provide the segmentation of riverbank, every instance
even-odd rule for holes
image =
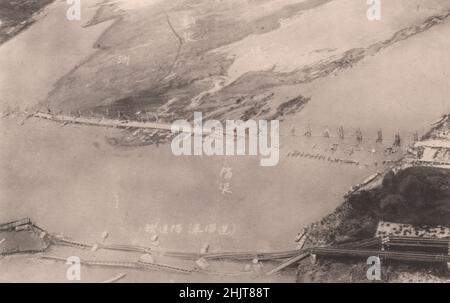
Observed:
[[[35,0],[19,2],[15,2],[6,0],[0,0],[0,45],[4,43],[21,32],[26,29],[35,22],[37,17],[47,5],[51,4],[55,0]]]
[[[173,2],[173,7],[164,2],[169,19],[156,6],[123,12],[123,18],[113,20],[105,8],[101,17],[95,0],[84,0],[82,8],[83,22],[68,22],[65,17],[66,4],[58,1],[46,17],[0,47],[0,88],[3,107],[30,109],[40,103],[44,112],[61,113],[58,123],[42,118],[24,120],[22,116],[12,115],[0,120],[0,210],[0,223],[28,216],[49,230],[66,234],[85,242],[99,242],[104,231],[109,233],[108,242],[151,246],[155,237],[165,250],[199,251],[208,243],[212,252],[243,250],[274,251],[295,248],[295,231],[333,211],[349,187],[385,168],[385,161],[395,161],[404,152],[401,148],[387,158],[383,151],[390,147],[395,133],[400,132],[405,147],[415,131],[419,131],[439,114],[448,93],[447,81],[443,75],[450,65],[446,60],[448,20],[437,25],[432,19],[425,27],[429,29],[359,61],[339,72],[314,81],[307,87],[279,81],[280,72],[252,72],[227,89],[218,92],[209,85],[209,79],[219,87],[232,62],[211,50],[249,36],[256,36],[282,28],[280,19],[295,17],[300,22],[301,14],[323,7],[310,4],[329,2],[324,0],[305,1],[285,7],[297,0],[271,1],[269,9],[260,10],[261,1],[233,1],[240,9],[210,1],[198,1],[198,7]],[[100,120],[141,114],[157,120],[165,114],[169,124],[178,112],[191,113],[196,109],[206,113],[218,109],[218,118],[264,118],[258,112],[285,119],[281,126],[281,162],[276,168],[261,168],[256,157],[175,157],[168,144],[141,144],[149,134],[115,128],[121,121]],[[66,264],[16,256],[0,260],[3,281],[65,281]],[[150,273],[130,273],[124,281],[181,282],[225,281],[222,277],[196,276]],[[109,271],[83,267],[83,281],[92,282],[110,278]],[[406,26],[423,24],[422,19],[437,13],[422,11],[420,20],[400,24],[394,28],[399,30]],[[181,57],[174,61],[179,42],[173,30],[185,39]],[[288,276],[272,276],[270,282],[294,281],[295,274]],[[385,138],[382,143],[376,143],[374,138],[381,127]],[[365,138],[359,143],[354,136],[356,129],[362,129]],[[202,96],[198,107],[189,107],[194,96]],[[60,258],[74,255],[72,250],[57,251]],[[357,27],[348,27],[348,31],[336,34],[347,38]],[[345,130],[345,139],[338,139],[337,132],[341,125]],[[279,83],[272,89],[259,89],[272,81]],[[429,45],[430,54],[423,60],[423,45]],[[309,45],[308,36],[295,41],[300,45]],[[374,79],[381,88],[380,95],[373,93]],[[302,136],[309,125],[312,129],[313,137]],[[244,20],[235,20],[238,11],[246,13]],[[390,66],[389,70],[373,70],[374,66]],[[323,136],[324,128],[330,129],[330,139]],[[92,16],[97,25],[85,26]],[[71,112],[81,119],[67,119]],[[125,127],[143,126],[135,121]],[[86,257],[102,257],[96,251]],[[326,18],[315,18],[323,25]],[[387,34],[396,34],[393,27]],[[404,78],[406,73],[415,79]],[[230,276],[227,281],[238,281]],[[312,68],[307,74],[316,74]]]
[[[0,108],[4,109],[8,107],[24,109],[30,109],[35,107],[42,101],[46,99],[48,94],[57,81],[92,55],[96,54],[98,50],[94,47],[95,43],[104,31],[111,25],[113,21],[109,21],[93,26],[86,27],[86,22],[95,14],[98,9],[95,5],[99,0],[84,0],[81,9],[82,18],[78,21],[70,21],[66,19],[67,6],[66,2],[55,2],[47,7],[45,15],[40,18],[29,28],[0,46],[0,64],[2,68],[0,74]]]
[[[425,165],[413,160],[415,154],[413,149],[420,149],[423,142],[430,138],[439,138],[444,149],[450,140],[450,130],[444,119],[423,137],[421,142],[415,143],[407,156],[381,176],[381,180],[374,180],[376,186],[368,186],[357,191],[350,195],[343,204],[332,213],[321,220],[308,226],[305,230],[308,236],[305,247],[322,246],[333,246],[374,237],[377,228],[380,221],[385,221],[422,226],[434,226],[449,225],[450,219],[450,169],[442,168],[442,165]],[[356,259],[329,258],[320,260],[317,264],[311,264],[307,261],[299,265],[297,274],[298,282],[367,282],[366,274],[367,266],[364,261]],[[439,282],[448,281],[448,273],[446,269],[440,267],[424,265],[386,262],[382,269],[382,281],[387,282]],[[443,161],[450,164],[450,156],[446,156]],[[450,151],[447,147],[446,152]]]

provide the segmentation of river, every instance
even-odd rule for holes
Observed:
[[[334,127],[345,121],[348,128],[359,126],[371,133],[383,124],[387,134],[394,134],[399,125],[391,121],[402,118],[398,114],[382,111],[372,120],[358,118],[356,125],[349,122],[356,114],[342,109],[338,102],[345,100],[360,113],[370,102],[358,104],[369,95],[370,86],[360,86],[358,98],[347,99],[348,91],[338,92],[338,84],[346,79],[361,79],[364,68],[374,67],[363,63],[362,67],[341,76],[334,80],[326,79],[321,83],[330,90],[323,91],[314,87],[307,87],[317,97],[300,113],[295,115],[282,124],[282,132],[286,134],[291,125],[297,125],[297,136],[283,136],[280,163],[274,167],[261,167],[257,157],[177,157],[172,154],[169,145],[128,148],[119,148],[108,145],[104,138],[119,131],[102,128],[70,125],[62,126],[50,121],[30,119],[19,127],[20,118],[13,117],[1,119],[0,148],[0,222],[29,217],[42,227],[53,233],[61,233],[83,241],[103,241],[101,234],[107,230],[109,243],[156,245],[154,235],[158,235],[158,249],[197,251],[207,242],[211,251],[242,251],[246,250],[275,251],[295,248],[295,236],[302,226],[318,220],[335,209],[343,200],[342,196],[349,188],[384,167],[373,164],[384,159],[383,150],[390,142],[378,146],[371,140],[358,145],[350,137],[339,144],[344,148],[338,155],[344,157],[349,149],[354,149],[354,158],[360,161],[360,165],[342,165],[311,159],[285,157],[292,150],[303,150],[332,156],[331,145],[337,141],[320,137],[306,138],[301,136],[306,120],[310,121],[318,133],[325,124]],[[83,28],[81,23],[60,26],[64,8],[63,3],[56,3],[49,10],[47,16],[19,35],[0,47],[0,87],[3,99],[9,95],[13,102],[22,108],[36,105],[49,91],[56,80],[96,51],[91,46],[110,23],[104,23],[92,28]],[[65,265],[40,261],[30,257],[19,256],[2,259],[2,281],[65,281]],[[424,108],[407,110],[407,117],[401,125],[401,131],[412,129],[424,129],[442,111],[442,99],[436,94],[445,94],[442,81],[441,86],[434,88],[435,98],[428,100],[427,106],[438,109],[423,118]],[[134,272],[128,275],[126,281],[240,281],[236,278]],[[109,277],[117,271],[89,268],[84,272],[83,281],[98,281]],[[414,106],[405,98],[397,98],[394,109],[410,108]],[[295,281],[295,276],[291,273],[266,279],[270,281]],[[282,88],[280,94],[289,95],[298,87]],[[436,34],[423,34],[423,41],[433,40]],[[229,183],[228,193],[221,191]],[[87,8],[83,13],[92,14],[92,10]],[[414,44],[402,47],[414,49]],[[33,49],[27,48],[31,43],[35,43]],[[447,26],[437,30],[449,30]],[[392,159],[400,157],[398,152]]]

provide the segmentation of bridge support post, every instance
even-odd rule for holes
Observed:
[[[317,255],[315,254],[310,254],[310,261],[312,265],[318,264],[317,263]]]
[[[450,243],[449,241],[448,248],[448,256],[450,256]],[[447,268],[450,273],[450,262],[447,262]]]
[[[386,250],[386,246],[388,245],[389,241],[389,237],[382,237],[381,242],[381,250],[384,251]]]

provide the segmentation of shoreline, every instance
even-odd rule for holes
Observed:
[[[349,194],[341,205],[334,211],[320,220],[305,227],[298,235],[306,233],[307,237],[303,245],[307,248],[321,246],[340,245],[370,238],[374,236],[380,222],[384,221],[415,224],[427,226],[441,226],[449,223],[444,219],[440,219],[441,211],[437,207],[442,204],[433,204],[427,205],[428,212],[424,215],[422,210],[407,199],[407,209],[400,213],[394,213],[383,211],[377,203],[389,190],[387,184],[396,178],[399,185],[414,176],[422,180],[429,178],[440,178],[443,184],[450,183],[450,169],[431,162],[428,166],[415,158],[414,150],[411,150],[404,158],[364,186]],[[308,261],[299,264],[297,268],[297,282],[369,282],[366,277],[367,266],[363,260],[349,258],[345,259],[334,257],[330,257],[316,264],[312,264]],[[384,270],[382,282],[389,282],[420,281],[425,282],[431,280],[443,282],[448,281],[445,272],[436,266],[388,262]],[[420,148],[422,142],[435,137],[443,141],[442,148],[445,149],[449,138],[447,121],[450,120],[447,114],[437,124],[433,123],[430,131],[425,134],[420,141],[413,145],[411,149]]]
[[[95,43],[101,35],[110,25],[109,23],[101,24],[95,27],[85,27],[86,20],[70,22],[66,20],[65,15],[66,8],[65,3],[53,2],[44,8],[46,13],[42,13],[26,31],[21,31],[22,35],[17,35],[0,46],[0,55],[4,58],[0,63],[4,67],[3,72],[4,76],[0,78],[0,90],[3,90],[4,106],[17,107],[31,110],[46,102],[51,92],[65,76],[69,74],[75,69],[83,65],[90,57],[99,52],[95,47]],[[87,3],[82,8],[83,19],[89,20],[97,10]],[[81,35],[85,38],[78,43],[72,44],[72,37]],[[48,63],[46,57],[52,57],[56,64]],[[32,42],[36,51],[26,48]],[[33,72],[26,68],[22,70],[23,65],[33,67]],[[48,30],[62,23],[63,25],[50,32]],[[12,71],[16,73],[11,77],[5,76]],[[22,85],[27,82],[27,87]],[[18,48],[21,52],[15,52]]]
[[[4,27],[0,26],[0,46],[9,41],[21,33],[27,30],[31,26],[35,23],[41,18],[46,15],[50,6],[57,2],[54,0],[40,0],[37,5],[43,5],[36,8],[30,8],[30,14],[25,18],[18,17],[17,20],[10,22],[10,24]],[[1,24],[5,21],[1,20],[3,22]]]

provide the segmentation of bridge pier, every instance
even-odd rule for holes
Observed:
[[[448,256],[450,256],[450,243],[449,241],[448,248]],[[450,262],[447,262],[447,268],[450,273]]]
[[[312,265],[316,265],[317,263],[317,255],[315,254],[310,254],[310,261]]]

